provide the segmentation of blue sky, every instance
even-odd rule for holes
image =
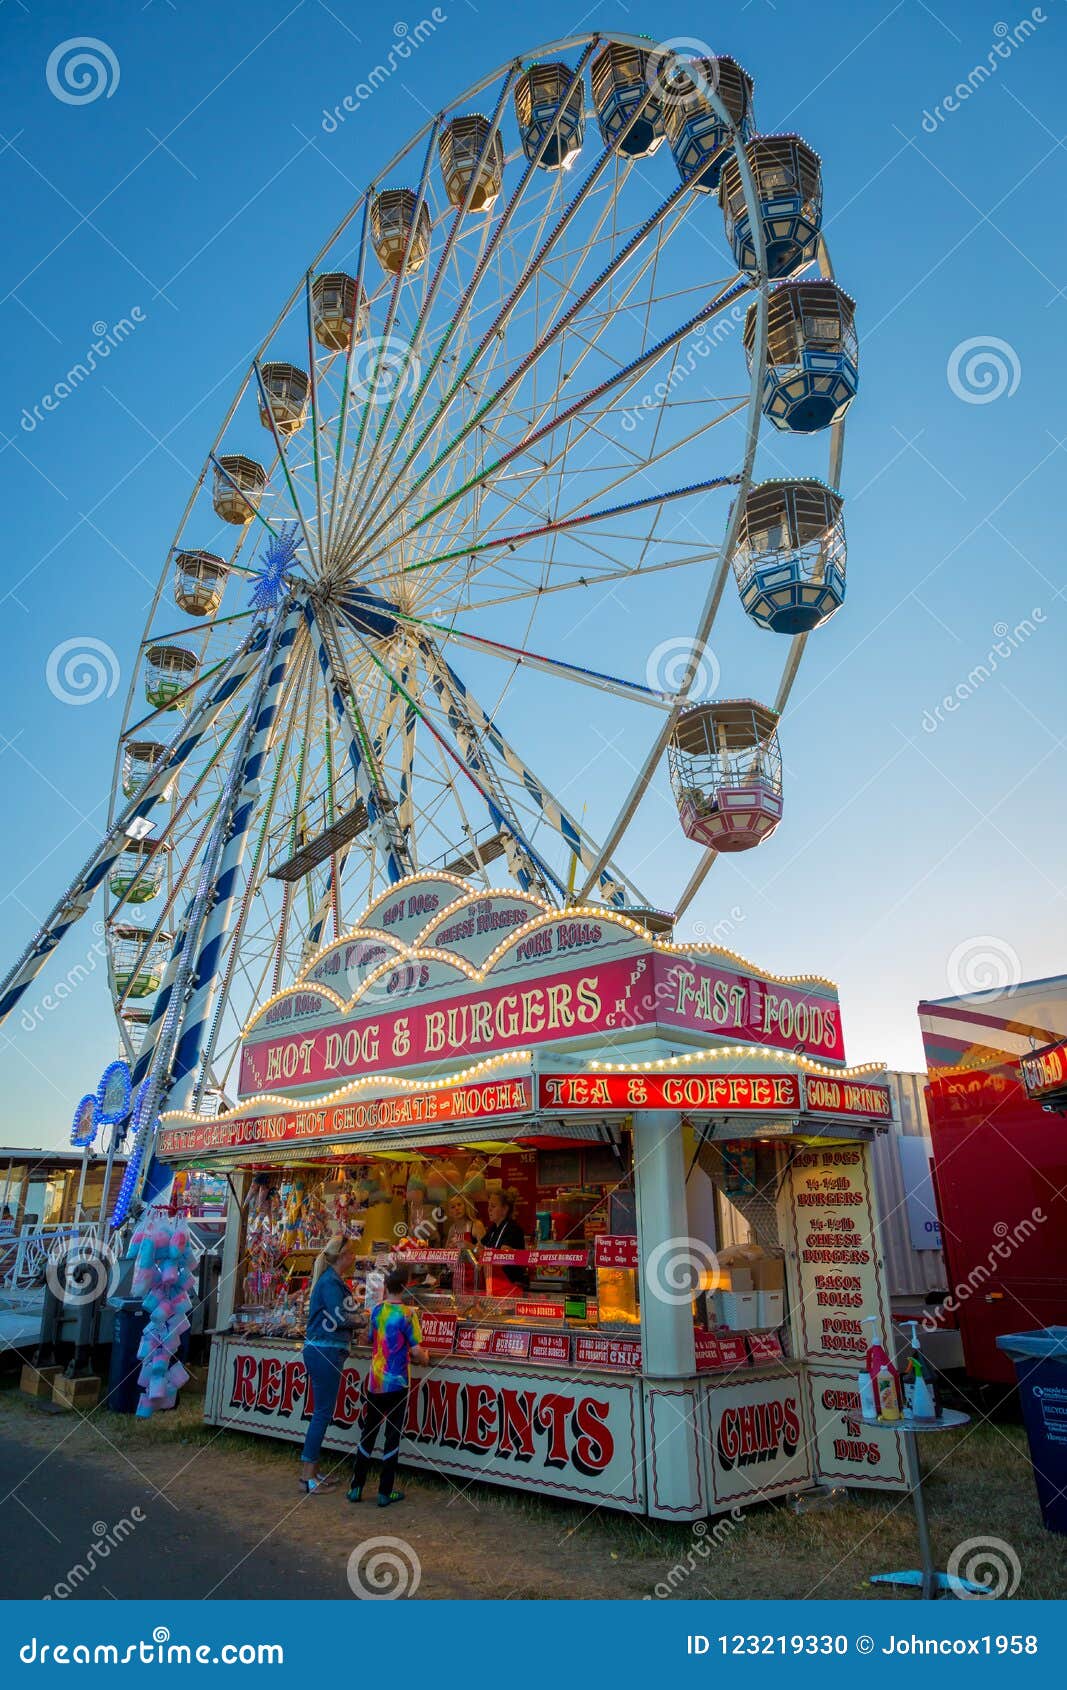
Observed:
[[[1062,120],[1067,24],[1061,0],[1034,8],[956,1],[808,5],[755,0],[715,7],[711,48],[735,56],[754,74],[761,127],[801,131],[823,156],[828,230],[839,280],[858,301],[863,387],[850,416],[844,480],[851,580],[845,609],[813,638],[784,725],[788,820],[761,851],[715,865],[687,929],[730,921],[730,945],[771,969],[825,973],[839,982],[850,1058],[919,1068],[918,998],[1063,972],[1064,636],[1062,347],[1067,326]],[[663,0],[653,8],[543,3],[528,9],[447,0],[433,37],[331,135],[321,120],[430,9],[273,0],[77,7],[10,0],[0,9],[0,51],[10,68],[0,146],[5,232],[0,288],[5,364],[0,440],[5,526],[2,770],[7,826],[0,831],[0,933],[7,962],[89,851],[104,819],[125,686],[149,598],[190,484],[240,370],[292,282],[366,181],[430,114],[483,72],[548,40],[595,28],[704,40],[712,13]],[[0,1048],[4,1142],[62,1142],[74,1103],[115,1051],[98,938],[86,921],[42,978]],[[62,703],[48,688],[48,657],[64,640],[105,641],[124,670],[115,692],[81,708]],[[108,43],[112,95],[75,105],[54,97],[45,73],[52,48],[80,33]],[[91,378],[49,412],[40,403],[99,333],[125,319],[135,324]],[[615,630],[596,625],[567,656],[611,668]],[[58,1008],[44,999],[71,971],[79,977]],[[687,873],[693,850],[679,835],[661,851],[678,852]]]

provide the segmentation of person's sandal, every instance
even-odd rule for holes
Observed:
[[[300,1484],[304,1494],[310,1495],[322,1490],[330,1490],[336,1487],[337,1481],[329,1477],[312,1479],[301,1479]]]
[[[386,1494],[379,1494],[377,1500],[377,1507],[383,1508],[395,1503],[402,1502],[406,1494],[398,1490],[394,1490],[390,1493]]]

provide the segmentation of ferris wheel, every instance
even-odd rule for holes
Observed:
[[[113,1005],[147,1113],[227,1093],[247,1016],[388,884],[433,867],[496,886],[508,878],[547,901],[624,907],[659,932],[689,905],[716,855],[760,844],[783,813],[778,723],[809,635],[843,602],[845,557],[840,481],[844,415],[858,384],[853,301],[836,285],[822,231],[821,161],[800,136],[757,131],[752,79],[739,64],[622,36],[578,35],[494,70],[441,110],[383,169],[303,269],[223,415],[161,569],[122,723],[107,837],[0,990],[1,1019],[99,887],[105,888]],[[641,728],[625,789],[592,818],[560,779],[560,723],[513,690],[518,673],[526,685],[570,689],[575,723],[592,692],[624,702]],[[610,617],[598,619],[586,663],[561,650],[553,607],[566,599],[655,614],[647,583],[684,575],[690,637],[671,675],[614,673]],[[732,573],[755,640],[780,640],[780,681],[771,699],[700,697],[702,658]],[[652,910],[626,849],[645,793],[666,774],[689,847],[678,848],[679,884],[666,914]],[[780,463],[793,435],[823,436],[825,476],[755,478],[762,423],[778,431]]]

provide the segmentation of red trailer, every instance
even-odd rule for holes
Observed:
[[[1056,1093],[1038,1082],[1055,1064],[1034,1062],[1034,1055],[1059,1046],[1067,1036],[1067,975],[1006,989],[919,1003],[929,1081],[927,1097],[935,1180],[950,1291],[946,1311],[960,1326],[966,1370],[975,1381],[1014,1384],[1013,1364],[996,1345],[998,1335],[1067,1323],[1067,1126]]]

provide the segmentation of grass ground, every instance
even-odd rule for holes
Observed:
[[[200,1399],[188,1396],[176,1412],[143,1422],[97,1410],[82,1419],[48,1413],[11,1388],[0,1390],[0,1436],[24,1450],[27,1476],[17,1498],[29,1510],[53,1463],[85,1463],[174,1506],[188,1541],[223,1528],[247,1543],[246,1569],[257,1555],[288,1553],[301,1568],[301,1588],[278,1588],[277,1596],[347,1594],[337,1575],[360,1540],[385,1529],[409,1541],[422,1565],[421,1597],[807,1598],[860,1597],[875,1601],[913,1600],[909,1593],[867,1584],[870,1573],[915,1565],[914,1519],[909,1500],[870,1492],[798,1513],[789,1502],[769,1503],[720,1520],[682,1526],[568,1504],[489,1486],[458,1487],[446,1478],[420,1473],[405,1474],[408,1502],[387,1514],[346,1504],[342,1491],[303,1501],[298,1494],[294,1446],[204,1426]],[[1046,1599],[1067,1597],[1067,1542],[1041,1528],[1023,1429],[1012,1423],[976,1422],[961,1432],[923,1438],[927,1501],[938,1564],[944,1568],[960,1545],[979,1538],[999,1540],[976,1575],[1005,1581],[1004,1594]],[[147,1526],[137,1543],[141,1577],[150,1579],[154,1550]]]

